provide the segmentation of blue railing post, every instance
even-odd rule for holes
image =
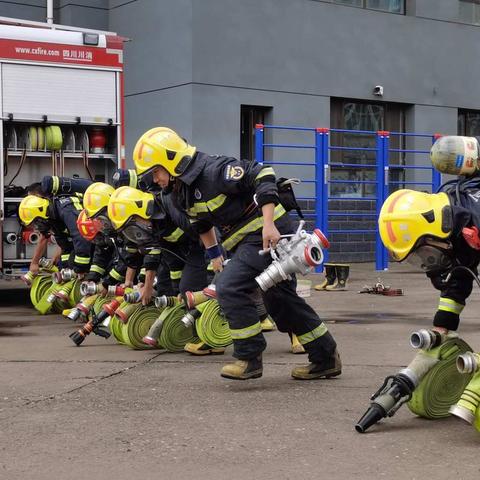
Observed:
[[[328,239],[328,187],[327,183],[328,179],[329,128],[316,128],[315,133],[315,204],[316,224]],[[324,250],[324,262],[328,262],[328,251]]]
[[[382,131],[378,131],[376,135],[376,218],[378,218],[382,206],[386,197],[388,184],[388,144],[389,132]],[[381,240],[377,224],[376,233],[376,246],[375,250],[376,270],[384,270],[387,268],[386,255],[385,249]]]
[[[255,127],[255,160],[259,163],[263,163],[264,161],[264,125],[262,124],[256,124]]]
[[[437,192],[440,187],[442,182],[441,173],[434,168],[432,166],[432,193],[433,193]],[[434,144],[436,140],[442,136],[441,134],[437,133],[432,136],[432,145]]]
[[[382,206],[385,201],[389,195],[389,173],[390,145],[390,137],[389,132],[385,132],[384,143],[384,160],[383,164],[384,168],[384,188],[383,193]],[[387,250],[381,241],[382,259],[382,264],[383,270],[388,270],[388,261],[389,255]],[[378,217],[379,211],[377,215],[377,221]]]

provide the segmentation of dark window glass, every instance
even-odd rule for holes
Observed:
[[[376,193],[376,187],[374,183],[355,183],[355,181],[376,181],[376,132],[380,130],[399,132],[404,132],[404,105],[395,104],[353,101],[344,99],[332,99],[331,112],[331,124],[332,128],[362,131],[358,133],[331,132],[330,149],[331,180],[343,180],[347,183],[330,183],[330,195],[341,197],[373,197]],[[390,152],[389,164],[404,164],[404,154],[400,152]],[[390,149],[403,149],[404,137],[390,136]],[[391,174],[398,176],[402,170],[394,169]],[[355,165],[370,165],[367,167],[355,168]],[[398,179],[391,176],[392,180],[400,180]]]
[[[268,114],[272,109],[271,107],[257,106],[242,105],[241,110],[240,129],[241,127],[240,138],[240,157],[243,159],[253,160],[255,157],[255,124],[265,124],[268,120]]]
[[[480,136],[480,112],[472,111],[460,110],[458,116],[458,134],[468,136]]]
[[[459,0],[459,19],[464,22],[472,24],[480,24],[480,0]]]
[[[375,10],[383,11],[392,13],[403,14],[405,13],[405,0],[334,0],[334,3]]]

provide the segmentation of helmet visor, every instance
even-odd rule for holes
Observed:
[[[137,245],[141,245],[149,243],[153,240],[153,230],[151,225],[147,224],[142,224],[135,222],[131,222],[125,226],[125,227],[122,231],[123,236],[129,241]]]
[[[445,271],[450,269],[452,266],[452,260],[447,243],[443,248],[438,245],[424,244],[414,250],[406,259],[409,264],[428,273]]]
[[[35,230],[40,231],[38,232],[44,233],[48,232],[50,229],[50,225],[47,219],[37,217],[31,224]]]
[[[115,235],[115,231],[109,218],[104,215],[99,216],[95,218],[100,222],[101,228],[101,233],[106,236],[108,237],[113,236]]]

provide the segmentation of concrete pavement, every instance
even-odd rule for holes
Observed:
[[[427,476],[439,479],[472,479],[480,477],[479,449],[480,433],[454,417],[434,422],[414,417],[405,406],[393,417],[371,428],[366,435],[356,434],[353,426],[367,408],[369,396],[379,387],[385,376],[408,364],[415,352],[407,345],[410,331],[429,326],[439,298],[424,276],[401,264],[380,275],[384,283],[406,290],[404,298],[357,294],[363,284],[374,284],[379,275],[371,265],[353,265],[348,292],[313,292],[310,300],[337,339],[344,366],[343,375],[335,379],[303,382],[290,379],[290,369],[307,358],[290,354],[288,337],[277,332],[267,334],[268,348],[264,357],[264,377],[241,383],[220,378],[219,369],[229,355],[202,358],[151,351],[132,351],[109,340],[91,336],[79,349],[67,338],[74,328],[70,322],[58,316],[36,316],[23,290],[0,292],[0,479],[141,479],[225,478],[292,479],[297,478],[362,479],[419,479]],[[462,317],[461,336],[475,348],[480,350],[479,293],[476,287]]]

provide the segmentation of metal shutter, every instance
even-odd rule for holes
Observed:
[[[42,115],[48,115],[48,121],[75,121],[76,117],[80,117],[83,123],[105,123],[111,118],[115,124],[118,120],[116,113],[116,72],[88,69],[12,64],[5,63],[2,67],[2,86],[3,106],[2,115],[4,119],[11,113],[16,120],[42,120]]]

